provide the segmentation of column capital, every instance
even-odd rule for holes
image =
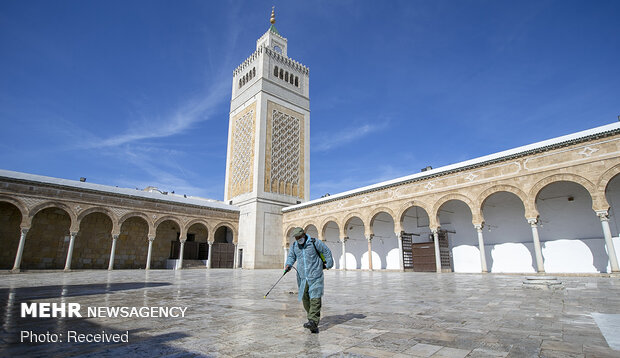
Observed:
[[[596,215],[600,218],[601,221],[609,221],[609,215],[607,210],[599,210],[601,211],[596,211]]]
[[[214,241],[207,241],[208,245],[210,245],[214,244]]]
[[[438,228],[431,228],[430,230],[433,235],[437,234],[440,229],[440,227],[436,227]]]
[[[344,243],[349,240],[349,237],[347,236],[343,237],[342,237],[340,241],[342,243]]]
[[[537,226],[538,218],[527,218],[527,222],[533,227]]]
[[[73,237],[77,236],[78,232],[70,232],[70,236]]]
[[[374,237],[374,234],[371,234],[367,236],[367,239],[370,243]]]
[[[118,239],[120,235],[116,234],[114,234],[113,236],[112,234],[112,239],[115,240],[117,240]]]
[[[484,225],[484,223],[480,223],[478,224],[474,224],[474,226],[477,231],[481,231],[483,229]]]
[[[186,237],[185,239],[181,239],[179,240],[183,246],[187,240]]]
[[[22,227],[21,229],[21,233],[24,235],[26,235],[30,229],[30,227]]]
[[[155,236],[151,235],[147,237],[147,240],[151,242],[153,242],[155,240]]]

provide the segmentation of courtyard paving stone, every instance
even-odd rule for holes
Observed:
[[[0,356],[101,357],[137,356],[164,357],[504,357],[620,357],[620,350],[611,349],[608,341],[620,339],[620,332],[613,331],[614,323],[600,328],[594,317],[612,322],[620,311],[620,279],[616,277],[592,276],[562,276],[563,289],[541,290],[522,287],[524,275],[405,273],[401,272],[325,271],[325,293],[319,334],[312,334],[302,327],[306,319],[301,303],[297,301],[297,291],[294,274],[287,275],[264,300],[264,295],[281,274],[281,270],[214,270],[136,270],[53,272],[30,272],[0,275],[0,306],[2,329],[0,333]],[[188,307],[183,318],[84,317],[80,318],[20,318],[21,302],[81,303],[83,315],[88,307]],[[67,331],[82,333],[129,333],[129,343],[66,343]],[[21,331],[63,333],[65,341],[56,343],[38,343],[20,342]]]

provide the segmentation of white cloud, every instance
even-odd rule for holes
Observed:
[[[388,121],[378,124],[365,124],[360,126],[352,127],[342,130],[339,132],[334,132],[320,136],[314,140],[314,143],[311,149],[318,151],[328,151],[332,149],[352,142],[374,132],[379,131],[387,127]]]
[[[213,109],[227,99],[229,83],[220,75],[218,79],[211,81],[216,84],[204,95],[199,98],[191,100],[183,104],[169,116],[160,120],[154,120],[150,118],[140,120],[131,124],[129,130],[119,135],[89,143],[87,147],[110,147],[117,146],[141,140],[166,137],[181,133],[190,128],[193,124],[207,120],[211,117]]]

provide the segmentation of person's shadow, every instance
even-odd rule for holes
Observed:
[[[344,323],[354,319],[363,319],[367,317],[362,314],[347,313],[343,315],[336,315],[328,316],[321,318],[319,326],[319,330],[326,330],[336,325]]]

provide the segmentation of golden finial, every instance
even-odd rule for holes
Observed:
[[[272,6],[272,11],[270,21],[271,24],[275,24],[276,20],[275,19],[275,6]]]

